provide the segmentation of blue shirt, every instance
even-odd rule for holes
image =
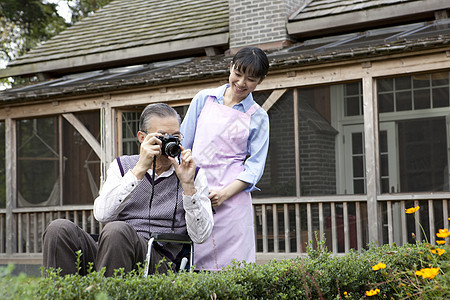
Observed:
[[[255,185],[260,179],[264,171],[265,163],[267,155],[269,143],[269,119],[267,113],[263,108],[259,107],[251,117],[247,147],[248,157],[244,164],[244,171],[240,173],[236,179],[249,183],[245,191],[250,192],[255,190],[259,190]],[[215,103],[224,105],[224,93],[229,84],[226,84],[214,89],[206,89],[201,91],[193,98],[185,117],[181,125],[181,131],[184,136],[182,144],[187,149],[191,149],[194,141],[198,119],[203,108],[209,96],[213,96]],[[253,99],[251,92],[246,98],[232,108],[244,113],[256,103]]]

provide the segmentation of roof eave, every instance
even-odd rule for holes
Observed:
[[[189,54],[194,52],[203,53],[205,48],[227,46],[229,42],[229,33],[225,32],[217,34],[199,37],[189,39],[179,40],[130,48],[117,49],[117,50],[79,56],[69,57],[61,59],[33,62],[35,63],[15,64],[0,71],[0,78],[18,76],[27,76],[40,73],[62,73],[69,70],[86,70],[96,68],[103,65],[107,67],[128,64],[132,61],[141,63],[146,60],[148,62],[159,56],[170,57],[170,53],[179,53],[185,52]]]
[[[197,71],[191,72],[192,65],[184,66],[184,71],[178,76],[158,76],[153,78],[145,77],[134,78],[132,79],[100,82],[97,84],[91,84],[87,86],[81,86],[53,88],[47,91],[43,90],[36,90],[25,92],[17,92],[13,89],[7,90],[0,94],[1,98],[0,105],[10,105],[14,103],[54,99],[56,97],[60,98],[84,95],[94,94],[124,90],[146,88],[165,85],[184,84],[188,82],[208,80],[215,80],[219,78],[226,78],[228,70],[225,67],[230,57],[224,57],[217,62],[221,67],[214,69],[214,72],[207,71],[201,72]],[[420,55],[428,53],[444,52],[449,51],[450,37],[443,37],[430,41],[417,41],[405,44],[383,45],[361,49],[353,49],[343,52],[339,52],[323,53],[319,55],[303,56],[295,52],[286,54],[274,55],[270,55],[271,65],[270,69],[271,74],[288,70],[303,68],[314,68],[340,64],[358,61],[378,60],[395,55],[405,56]],[[187,64],[193,64],[204,65],[196,60]],[[179,68],[184,65],[178,65]]]

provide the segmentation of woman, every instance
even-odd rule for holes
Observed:
[[[269,143],[269,120],[267,114],[253,99],[252,93],[265,77],[268,71],[269,63],[266,55],[260,48],[246,47],[237,52],[230,64],[229,83],[214,89],[201,90],[193,99],[181,127],[184,137],[183,144],[184,148],[192,148],[194,158],[198,166],[206,171],[210,191],[209,197],[215,210],[213,231],[211,236],[205,243],[196,245],[194,262],[198,270],[220,270],[230,264],[234,258],[238,261],[255,262],[255,244],[251,198],[250,192],[258,189],[255,185],[263,174]]]

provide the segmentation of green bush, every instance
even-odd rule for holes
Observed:
[[[140,273],[123,274],[120,270],[115,276],[107,278],[100,272],[90,272],[87,276],[69,275],[63,277],[52,271],[39,278],[29,278],[23,275],[11,276],[12,266],[0,270],[0,299],[187,299],[372,299],[447,299],[450,295],[449,254],[450,246],[439,246],[446,251],[442,255],[430,253],[435,247],[428,244],[405,245],[400,247],[389,245],[374,247],[360,253],[354,251],[341,256],[333,256],[322,247],[323,243],[319,242],[315,250],[310,243],[308,256],[289,260],[272,261],[264,265],[241,263],[235,263],[222,272],[205,272],[193,273],[185,272],[154,275],[144,279]],[[439,272],[435,277],[425,279],[414,272],[430,267],[439,268]],[[379,263],[384,263],[386,267],[375,271],[371,268]],[[367,296],[366,291],[379,289],[374,296]]]

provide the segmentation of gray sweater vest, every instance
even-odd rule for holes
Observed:
[[[161,178],[156,179],[154,185],[151,176],[147,173],[143,180],[136,189],[122,211],[118,216],[117,220],[126,222],[132,226],[141,235],[148,240],[150,236],[148,232],[188,234],[187,233],[183,203],[182,189],[176,175],[174,171],[169,177]],[[118,163],[122,176],[135,166],[139,157],[137,154],[132,156],[123,156],[116,159]],[[182,247],[178,244],[159,244],[164,247],[161,252],[171,259],[175,258]],[[150,205],[151,195],[154,187],[154,195]]]

